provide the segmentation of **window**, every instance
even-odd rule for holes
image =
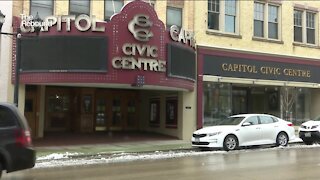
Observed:
[[[254,7],[254,36],[257,37],[273,39],[279,39],[279,6],[274,5],[266,3],[259,2],[255,2]]]
[[[53,15],[53,0],[31,0],[30,3],[30,15],[34,16],[35,17],[38,12],[40,18],[43,19],[48,16]]]
[[[274,39],[278,39],[278,7],[276,6],[269,5],[268,11],[269,9],[268,16],[268,38]]]
[[[303,12],[298,10],[294,10],[294,41],[297,42],[303,42],[302,39],[302,16]]]
[[[306,24],[307,32],[306,30],[307,34],[307,43],[311,44],[315,44],[315,14],[310,12],[307,12],[306,15]]]
[[[259,37],[263,37],[264,35],[264,25],[263,27],[264,23],[264,4],[259,3],[255,3],[254,8],[254,36]]]
[[[0,128],[7,127],[15,126],[15,122],[16,120],[14,115],[8,108],[4,107],[0,107]]]
[[[220,124],[223,119],[225,119],[231,115],[232,103],[231,84],[223,83],[208,82],[204,82],[203,85],[203,109],[204,107],[203,114],[203,126],[210,126]]]
[[[149,125],[152,127],[159,127],[160,123],[160,99],[156,98],[158,99],[151,99],[149,103],[150,106],[148,107],[150,108],[149,111]]]
[[[168,7],[167,6],[167,11],[166,18],[167,16],[166,24],[167,28],[169,28],[173,25],[175,25],[180,28],[182,27],[182,8]]]
[[[177,105],[178,101],[177,103],[177,98],[166,98],[166,127],[169,128],[177,128],[177,111],[178,113]]]
[[[272,117],[264,116],[259,116],[261,124],[269,124],[274,123],[274,119]]]
[[[69,2],[69,6],[70,10],[69,8],[70,13],[68,13],[72,15],[76,15],[85,14],[90,15],[90,0],[70,0]]]
[[[220,7],[220,0],[208,0],[208,28],[211,29],[215,30],[219,30],[219,23]]]
[[[115,13],[119,13],[124,4],[124,1],[122,0],[105,0],[104,9],[105,7],[104,17],[105,21],[110,21],[111,16],[115,14]]]
[[[236,0],[226,0],[225,3],[225,32],[235,33],[236,19]]]
[[[247,122],[251,124],[251,125],[255,125],[259,124],[258,119],[258,117],[256,116],[251,116],[253,117],[249,117],[245,122]]]
[[[305,43],[310,44],[316,44],[316,14],[317,13],[306,10],[301,10],[295,9],[294,12],[294,41],[297,42]]]
[[[142,0],[147,3],[154,8],[155,6],[156,0]]]
[[[208,0],[208,29],[212,30],[223,31],[229,33],[236,33],[237,31],[237,0]]]

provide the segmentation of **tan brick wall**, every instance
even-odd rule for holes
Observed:
[[[320,9],[320,1],[282,1],[281,10],[282,8],[281,19],[281,29],[282,33],[280,36],[283,44],[259,41],[252,40],[253,34],[254,1],[240,1],[240,34],[242,38],[227,37],[222,35],[210,35],[206,33],[207,27],[207,1],[197,1],[195,4],[195,24],[195,28],[197,44],[200,45],[210,46],[231,49],[237,49],[256,52],[294,56],[304,57],[315,58],[319,59],[320,55],[319,48],[315,48],[296,46],[293,45],[293,8],[295,4],[300,4],[306,7],[311,7],[315,8]],[[316,23],[316,27],[318,30],[316,33],[319,38],[319,15],[318,13]],[[318,44],[319,46],[319,39]]]
[[[69,1],[55,1],[55,5],[54,10],[55,15],[65,15],[69,13]]]

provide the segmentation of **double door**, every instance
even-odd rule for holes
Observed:
[[[120,130],[133,130],[137,129],[138,125],[138,92],[134,91],[125,91],[103,90],[97,90],[96,94],[95,115],[95,131]]]

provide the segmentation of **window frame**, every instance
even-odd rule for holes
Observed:
[[[176,25],[178,28],[182,28],[183,24],[183,8],[181,7],[167,6],[166,11],[166,26],[168,30],[172,25]],[[174,10],[180,10],[181,14],[180,13],[181,25],[175,24],[168,24],[168,18],[169,20],[168,15],[168,11],[169,9]]]
[[[71,9],[71,3],[72,5],[71,1],[73,0],[69,0],[69,15],[76,15],[77,16],[81,14],[85,14],[89,16],[91,15],[91,5],[92,7],[91,3],[92,1],[91,0],[87,0],[89,4],[88,10],[88,14],[83,12],[72,12]],[[74,0],[77,1],[85,1],[83,0]]]
[[[206,16],[207,24],[207,31],[212,32],[216,32],[225,34],[238,35],[239,35],[240,29],[239,31],[240,25],[239,26],[240,9],[240,5],[239,0],[234,0],[235,2],[235,10],[234,8],[235,13],[232,15],[226,11],[229,6],[227,6],[228,4],[226,0],[208,0],[207,7],[207,18]],[[210,22],[211,22],[209,17],[210,15],[210,13],[215,13],[218,17],[218,21],[217,28],[210,28]],[[226,21],[228,16],[233,16],[234,18],[234,32],[231,32],[227,30],[227,28]],[[214,9],[212,8],[213,6],[212,5],[216,5]],[[220,2],[218,4],[218,6],[216,2]],[[211,8],[210,9],[210,4],[211,4]]]
[[[293,15],[294,22],[293,23],[293,43],[296,44],[303,44],[313,46],[318,46],[319,43],[318,42],[319,37],[318,33],[319,31],[318,24],[319,26],[318,20],[318,16],[319,18],[318,12],[314,10],[301,8],[297,7],[294,7],[293,12],[294,12]],[[295,27],[299,27],[295,24],[295,12],[297,11],[301,12],[302,16],[301,17],[301,26],[299,26],[301,29],[301,39],[303,40],[299,41],[296,41],[295,36]],[[314,30],[314,37],[313,39],[314,43],[308,41],[308,29],[310,29]],[[312,14],[313,16],[313,27],[308,27],[308,14]]]
[[[254,11],[253,30],[253,38],[257,38],[270,40],[275,41],[281,41],[282,39],[282,25],[281,27],[282,21],[281,23],[282,18],[281,13],[282,15],[282,4],[278,3],[273,3],[265,1],[254,1]],[[256,9],[255,8],[256,3],[263,4],[263,29],[262,36],[256,36],[255,33],[254,28],[255,30],[255,20],[256,22],[255,13]],[[275,22],[270,22],[269,15],[270,17],[270,13],[269,9],[272,7],[276,7],[277,9],[277,21]],[[276,32],[277,30],[276,38],[271,37],[269,31],[270,27],[269,23],[275,23],[277,26]]]
[[[298,9],[294,9],[294,16],[293,14],[294,21],[293,25],[294,27],[293,32],[294,30],[293,34],[294,36],[293,38],[294,42],[297,42],[302,43],[303,41],[303,10]],[[296,32],[295,31],[296,27],[301,29],[301,34],[299,33],[301,35],[300,39],[301,37],[301,41],[296,41],[297,38],[295,38],[296,36],[295,37]],[[301,15],[299,19],[298,17],[296,20],[296,12],[302,13],[299,15]],[[298,23],[300,20],[300,24]],[[297,25],[296,23],[297,21]]]
[[[124,0],[104,0],[104,20],[106,21],[110,21],[112,16],[117,13],[119,13],[125,4],[124,5]],[[109,17],[107,17],[107,10],[106,6],[107,8],[106,3],[107,1],[114,2],[122,2],[122,5],[120,9],[119,10],[118,12],[116,9],[115,10],[111,16]]]
[[[30,0],[30,4],[29,5],[30,7],[29,14],[32,15],[32,11],[34,6],[33,5],[34,2],[37,2],[37,0]],[[51,9],[51,13],[48,14],[53,15],[54,15],[54,9],[55,5],[54,7],[55,0],[50,1],[53,2],[51,4],[51,8],[47,8],[50,9]],[[41,19],[47,18],[46,17],[42,17],[42,16],[40,13],[39,15]],[[38,4],[40,3],[36,3],[34,4]],[[39,6],[42,8],[44,7]],[[39,7],[38,5],[37,7]],[[44,8],[46,8],[45,6]]]

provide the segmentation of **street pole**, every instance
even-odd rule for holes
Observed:
[[[20,69],[21,53],[21,35],[19,32],[16,36],[16,52],[15,69],[15,74],[14,91],[14,103],[18,108],[19,95],[19,91],[20,75]]]

